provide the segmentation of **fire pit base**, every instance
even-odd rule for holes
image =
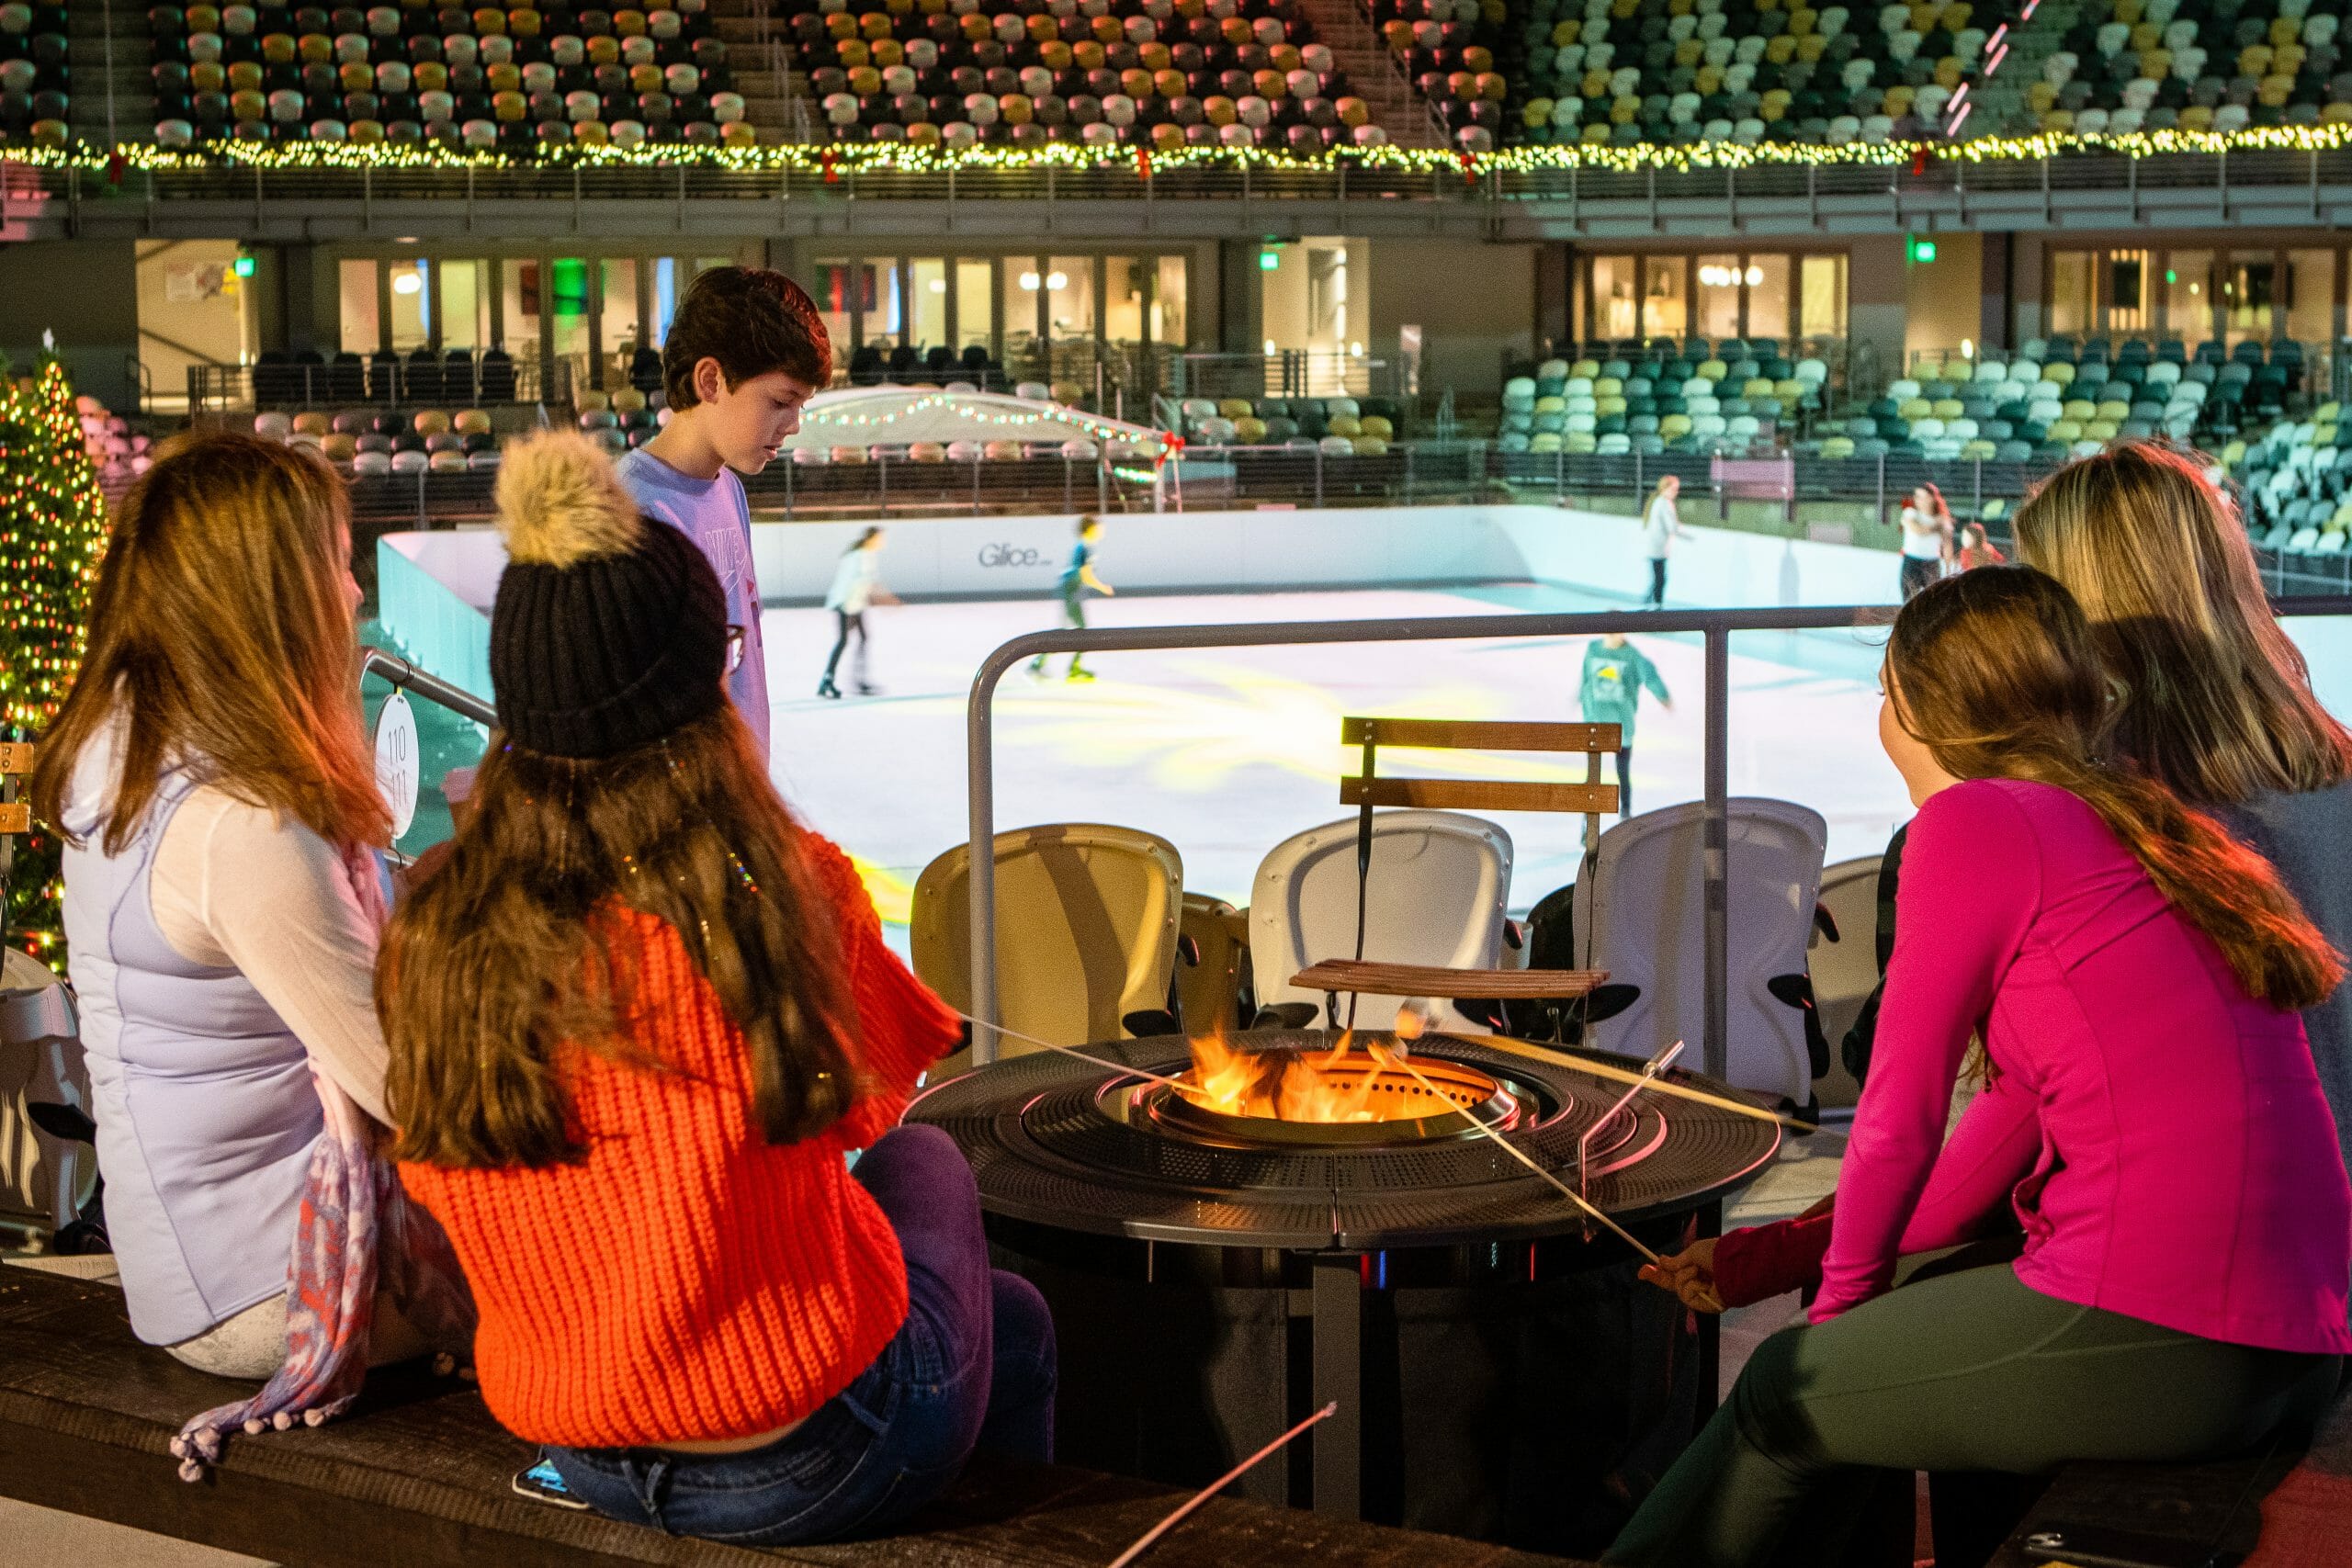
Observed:
[[[1544,1248],[1542,1280],[1527,1280],[1527,1248],[1504,1248],[1501,1259],[1441,1253],[1241,1254],[1213,1260],[1202,1249],[1115,1242],[992,1218],[997,1261],[1036,1282],[1054,1312],[1061,1360],[1057,1451],[1065,1462],[1183,1485],[1204,1485],[1326,1398],[1339,1397],[1351,1419],[1328,1421],[1235,1484],[1239,1495],[1564,1555],[1596,1557],[1627,1517],[1626,1495],[1640,1495],[1693,1435],[1714,1359],[1679,1304],[1633,1277],[1635,1266],[1609,1237],[1581,1247],[1583,1267],[1561,1272],[1558,1244]],[[1688,1221],[1673,1219],[1634,1227],[1655,1248],[1679,1247]]]

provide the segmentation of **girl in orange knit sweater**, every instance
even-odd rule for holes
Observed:
[[[476,1362],[489,1407],[515,1434],[542,1443],[571,1490],[609,1517],[744,1544],[791,1544],[884,1529],[945,1489],[976,1445],[1049,1459],[1055,1360],[1051,1318],[1033,1286],[989,1267],[972,1173],[944,1133],[894,1125],[920,1073],[957,1043],[956,1020],[883,945],[874,908],[842,852],[797,825],[775,793],[724,683],[741,640],[709,564],[676,530],[643,522],[601,452],[579,436],[554,433],[510,448],[497,491],[510,553],[492,618],[492,661],[501,727],[475,785],[476,813],[388,932],[378,983],[403,1180],[447,1227],[481,1308]]]

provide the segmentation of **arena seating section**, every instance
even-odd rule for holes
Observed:
[[[2174,129],[2231,130],[2246,127],[2352,122],[2352,72],[2346,72],[2337,40],[2343,18],[2330,0],[2217,0],[2183,6],[2178,0],[2114,0],[2093,8],[2065,36],[2064,48],[2047,57],[2028,100],[2046,130],[2087,132]]]
[[[1327,457],[1376,457],[1385,455],[1402,417],[1394,400],[1341,396],[1316,398],[1189,399],[1179,404],[1186,440],[1208,446],[1279,446],[1301,452],[1315,450]]]
[[[1688,144],[1699,141],[1842,143],[1886,141],[1935,132],[1951,96],[1984,54],[1987,28],[1966,0],[1917,0],[1908,5],[1812,7],[1776,0],[1530,0],[1521,38],[1519,132],[1535,143]]]
[[[111,412],[96,398],[85,395],[76,398],[76,412],[85,441],[85,449],[95,468],[102,490],[110,499],[119,496],[137,474],[145,472],[152,461],[153,437],[133,431],[126,418]]]
[[[1781,0],[1364,0],[1370,23],[1414,87],[1467,151],[1508,141],[1601,145],[1881,141],[1935,133],[1952,94],[1983,59],[1988,28],[1971,0],[1820,6]],[[477,8],[404,0],[372,6],[165,5],[151,9],[156,140],[169,146],[222,134],[258,140],[441,141],[479,149],[572,141],[751,143],[759,139],[702,0],[639,0],[642,8],[581,9],[569,1]],[[1029,145],[1061,140],[1159,148],[1221,144],[1306,152],[1386,140],[1295,0],[784,0],[782,22],[817,106],[810,132],[835,140]],[[2040,62],[2024,109],[2043,130],[2095,132],[2352,122],[2352,73],[2337,43],[2343,18],[2328,1],[2217,0],[2088,0]],[[71,86],[65,8],[0,3],[0,141],[66,141]]]
[[[1951,358],[1926,374],[1895,380],[1870,403],[1848,407],[1803,449],[1823,457],[1872,459],[1884,456],[2009,462],[2052,462],[2092,453],[2112,439],[2159,435],[2199,443],[2228,437],[2247,425],[2275,420],[2305,391],[2301,344],[2245,342],[2232,349],[2210,341],[2192,352],[2177,341],[2153,345],[2141,340],[2074,339],[2029,340],[2010,360]]]
[[[867,386],[889,383],[940,386],[951,390],[1004,390],[1005,370],[982,346],[967,346],[959,353],[943,345],[902,345],[893,348],[865,344],[852,352],[846,368],[851,385]]]
[[[1508,11],[1501,0],[1370,0],[1370,17],[1402,72],[1466,151],[1488,151],[1504,131],[1510,84],[1498,64],[1508,53]]]
[[[1220,145],[1317,152],[1344,143],[1374,145],[1386,139],[1292,0],[891,0],[854,13],[845,0],[786,0],[791,43],[818,100],[823,130],[838,141],[904,141],[956,147],[987,144],[1034,146],[1057,141],[1159,148]]]
[[[67,12],[62,5],[31,6],[12,1],[0,5],[0,141],[31,140],[60,144],[66,140],[70,84]]]
[[[499,465],[498,439],[489,413],[481,409],[402,411],[358,410],[330,414],[313,410],[293,414],[272,411],[254,415],[254,427],[258,434],[316,448],[346,474],[360,477],[391,474],[487,472]]]
[[[1740,451],[1758,437],[1824,408],[1829,371],[1820,358],[1792,358],[1775,339],[1631,343],[1588,345],[1585,358],[1551,360],[1505,383],[1498,448],[1504,452],[1599,454]]]
[[[478,355],[459,348],[440,354],[420,347],[404,356],[383,350],[365,357],[346,351],[329,358],[316,352],[263,351],[251,371],[255,405],[264,408],[307,407],[328,403],[438,403],[509,402],[516,399],[516,372],[506,351],[493,347]],[[660,383],[657,356],[651,385]]]
[[[741,96],[729,90],[727,49],[707,26],[707,0],[647,0],[640,9],[577,8],[566,2],[472,9],[404,0],[370,8],[232,5],[165,6],[151,10],[157,141],[168,146],[220,135],[269,141],[441,141],[479,149],[569,142],[750,144],[756,135]]]
[[[2242,487],[2247,525],[2256,543],[2267,548],[2297,555],[2338,556],[2346,553],[2347,533],[2352,533],[2352,430],[2339,446],[2338,423],[2344,408],[2332,400],[2318,405],[2307,421],[2280,421],[2264,436],[2251,443],[2233,442],[2221,448],[2220,460]]]

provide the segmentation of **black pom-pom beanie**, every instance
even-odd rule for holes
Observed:
[[[509,446],[501,468],[496,498],[510,558],[497,589],[492,618],[490,661],[500,723],[511,741],[543,754],[577,759],[605,758],[655,741],[726,704],[727,610],[723,589],[696,544],[669,525],[641,516],[604,452],[580,434],[550,431]]]

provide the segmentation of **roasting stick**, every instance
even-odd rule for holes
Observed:
[[[1183,1083],[1178,1079],[1111,1060],[1007,1028],[1001,1024],[990,1024],[970,1015],[950,1008],[951,1014],[975,1026],[992,1029],[1001,1034],[1065,1055],[1122,1075],[1137,1077],[1164,1086],[1190,1097],[1198,1097],[1202,1092],[1198,1085]]]
[[[1577,1208],[1624,1241],[1654,1266],[1661,1261],[1659,1255],[1631,1234],[1606,1213],[1479,1119],[1466,1116],[1468,1123],[1571,1201]],[[1400,1046],[1395,1059],[1432,1096],[1443,1100],[1444,1097],[1415,1066],[1408,1053],[1410,1043],[1419,1038],[1427,1027],[1427,1016],[1410,1004],[1399,1008],[1395,1032]]]
[[[1818,1124],[1792,1117],[1747,1102],[1673,1082],[1664,1077],[1544,1048],[1524,1042],[1488,1033],[1448,1029],[1448,1037],[1644,1089],[1807,1133],[1818,1131]]]
[[[1110,1563],[1107,1568],[1125,1568],[1173,1527],[1238,1477],[1314,1425],[1335,1414],[1339,1406],[1335,1401],[1316,1411],[1179,1506]]]

